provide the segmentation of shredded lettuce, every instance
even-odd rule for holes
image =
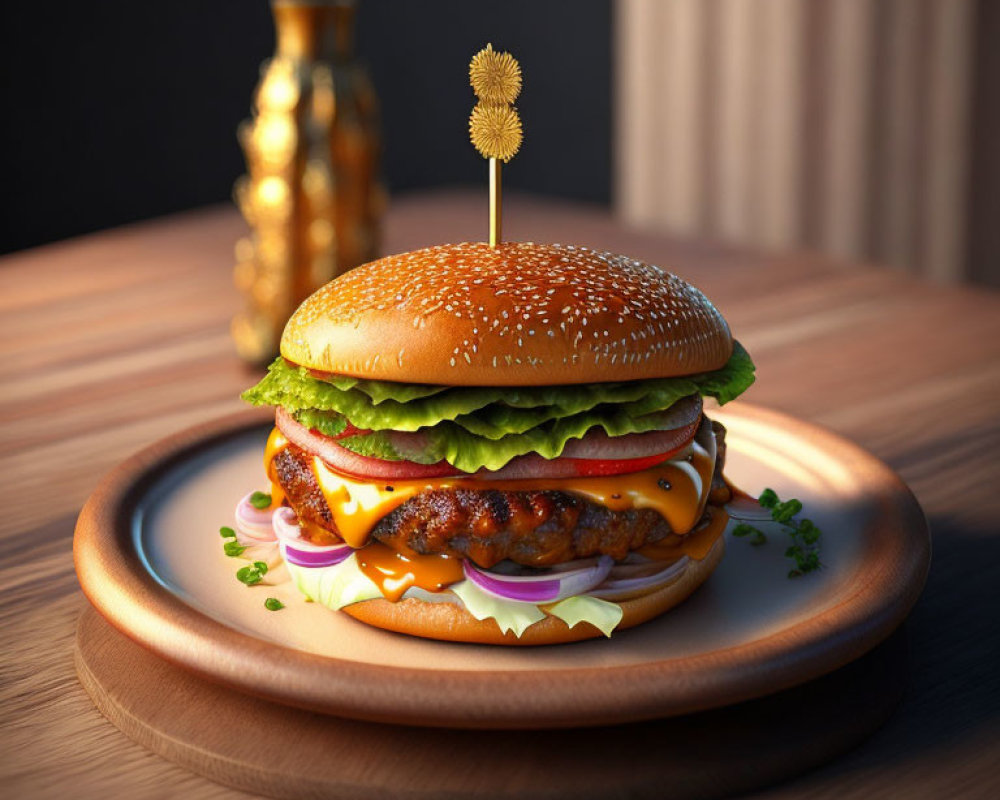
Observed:
[[[338,564],[327,567],[304,567],[285,562],[290,575],[297,589],[308,598],[333,610],[361,601],[384,597],[377,586],[359,568],[356,558],[353,554]]]
[[[328,567],[303,567],[285,562],[294,585],[306,597],[333,610],[338,610],[350,604],[383,597],[378,587],[359,568],[355,554],[353,554],[338,564]],[[530,626],[546,617],[546,611],[531,603],[501,599],[485,592],[469,580],[464,580],[448,588],[477,620],[494,619],[502,632],[513,631],[518,638]],[[589,622],[609,637],[621,620],[623,612],[619,605],[585,595],[568,598],[546,608],[548,613],[565,621],[571,628],[580,622]]]
[[[537,606],[531,603],[503,600],[485,592],[468,579],[449,587],[450,591],[457,595],[471,615],[480,620],[491,618],[495,620],[502,632],[512,631],[519,638],[528,627],[546,617],[545,613]]]
[[[610,637],[613,631],[620,623],[623,617],[623,610],[621,605],[586,595],[579,595],[567,598],[555,604],[547,609],[549,613],[561,619],[571,628],[580,622],[587,622],[598,628],[606,637]]]

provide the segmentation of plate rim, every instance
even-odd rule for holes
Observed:
[[[468,728],[550,728],[607,725],[696,712],[764,696],[814,679],[858,658],[888,636],[905,618],[923,590],[932,548],[926,519],[914,495],[890,467],[856,444],[820,426],[762,407],[737,402],[725,407],[723,414],[775,429],[779,436],[804,439],[877,487],[878,511],[866,530],[866,550],[837,604],[762,638],[696,655],[611,667],[503,671],[435,670],[365,663],[309,653],[258,638],[210,618],[171,593],[145,568],[134,546],[130,520],[144,493],[163,471],[227,439],[269,423],[271,412],[253,408],[215,419],[169,435],[125,460],[103,478],[79,514],[74,536],[74,563],[83,592],[94,607],[122,633],[166,660],[203,677],[252,695],[336,716],[397,724]]]

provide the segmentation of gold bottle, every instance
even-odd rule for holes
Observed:
[[[237,242],[234,280],[247,297],[246,308],[232,322],[232,334],[241,358],[260,363],[274,357],[286,319],[309,294],[339,274],[377,256],[379,225],[385,196],[378,182],[379,137],[376,98],[367,75],[353,57],[354,0],[271,0],[278,40],[275,55],[262,66],[262,77],[256,89],[252,119],[242,124],[237,134],[247,162],[247,173],[238,180],[233,194],[252,232]]]

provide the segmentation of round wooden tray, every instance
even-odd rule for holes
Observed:
[[[658,619],[605,640],[538,648],[502,648],[441,643],[384,633],[300,599],[288,585],[250,591],[232,579],[233,562],[222,556],[217,527],[228,524],[236,498],[262,483],[260,456],[267,428],[261,414],[252,411],[175,434],[130,459],[104,479],[80,515],[74,545],[77,572],[88,599],[117,629],[163,658],[212,681],[280,703],[355,719],[440,727],[487,728],[534,728],[606,725],[689,713],[759,697],[809,681],[857,658],[888,636],[908,613],[924,584],[931,546],[923,515],[909,491],[884,464],[854,445],[822,429],[774,412],[735,404],[712,414],[730,428],[728,474],[752,492],[766,485],[801,498],[824,531],[824,571],[796,580],[786,580],[782,541],[754,549],[735,539],[717,572],[691,600]],[[282,596],[288,607],[277,614],[262,609],[264,595]]]
[[[894,710],[906,687],[906,641],[902,629],[858,660],[816,681],[761,699],[698,714],[602,728],[549,731],[467,731],[396,726],[336,718],[252,698],[172,666],[113,629],[90,608],[79,621],[75,659],[80,680],[100,711],[127,735],[154,752],[212,780],[260,795],[281,798],[321,797],[441,800],[447,798],[576,800],[592,797],[669,798],[673,800],[703,800],[746,792],[792,776],[837,757],[873,733]]]

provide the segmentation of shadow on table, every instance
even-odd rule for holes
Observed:
[[[902,702],[880,731],[853,753],[801,778],[801,783],[825,782],[833,775],[883,768],[899,762],[916,762],[960,745],[965,737],[983,738],[982,730],[996,727],[1000,718],[1000,591],[996,581],[1000,562],[1000,522],[991,530],[952,516],[936,515],[929,518],[933,544],[932,563],[926,587],[905,626],[909,645],[908,666],[900,677],[906,684]]]

